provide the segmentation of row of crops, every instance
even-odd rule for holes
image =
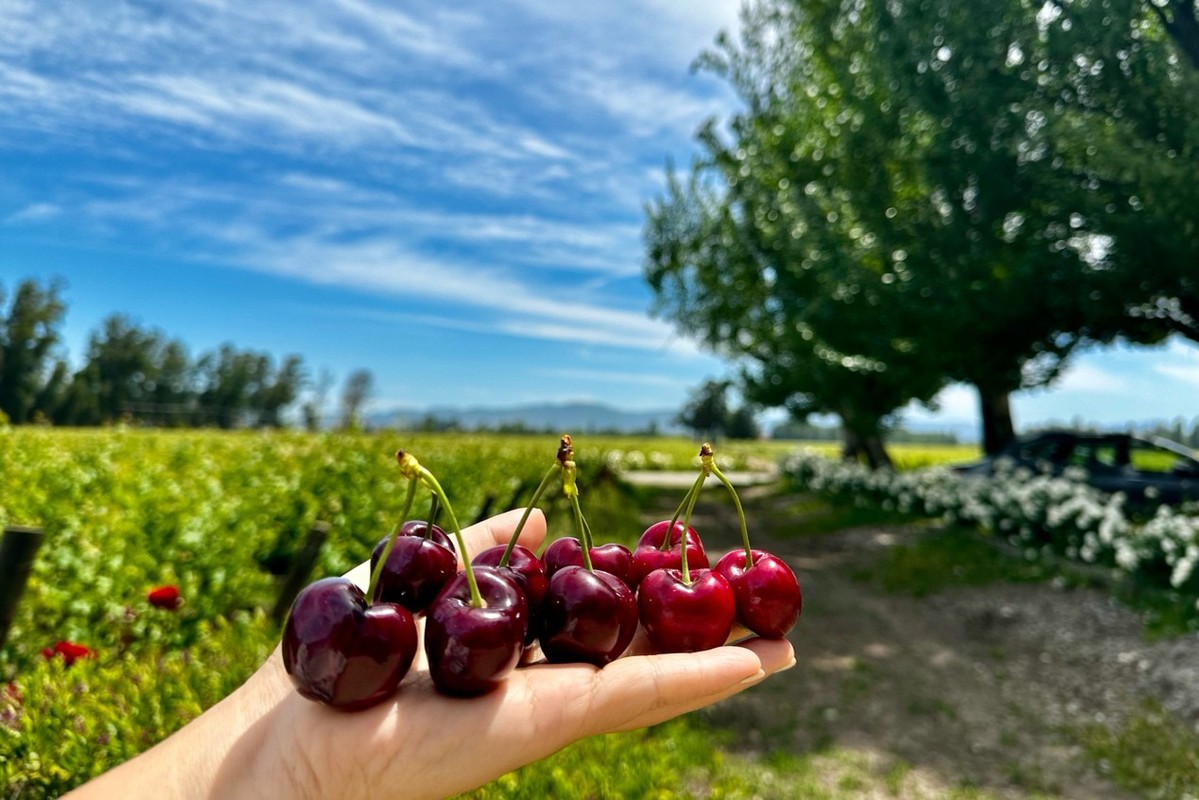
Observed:
[[[38,526],[45,538],[0,657],[0,796],[53,797],[153,744],[235,688],[262,662],[278,640],[279,622],[269,614],[306,535],[317,521],[328,523],[329,533],[311,573],[340,574],[367,557],[375,542],[395,525],[405,494],[393,459],[396,448],[406,448],[437,474],[463,522],[525,502],[558,450],[556,437],[441,435],[171,432],[130,430],[78,431],[0,427],[0,525]],[[627,542],[640,534],[636,505],[614,475],[626,469],[691,469],[698,447],[687,440],[575,437],[584,500],[593,526]],[[722,466],[735,469],[766,464],[783,449],[748,444],[721,448]],[[550,504],[551,531],[565,532],[570,519]],[[178,591],[180,602],[161,602],[163,586]]]
[[[404,497],[393,454],[402,446],[437,474],[464,524],[484,513],[524,504],[557,452],[556,437],[535,436],[173,432],[117,429],[90,431],[0,427],[0,525],[32,525],[44,531],[44,541],[0,657],[0,797],[53,797],[147,748],[232,691],[265,659],[278,640],[280,624],[270,615],[298,551],[316,521],[328,523],[329,532],[311,574],[340,574],[367,557],[375,542],[396,523]],[[638,497],[614,476],[628,470],[690,470],[697,462],[697,445],[684,439],[580,436],[574,437],[584,504],[593,527],[605,538],[631,544],[640,533]],[[795,449],[793,443],[723,443],[716,452],[722,469],[766,469]],[[932,448],[907,448],[896,459],[909,466],[971,457],[972,453]],[[569,516],[548,503],[551,534],[569,532]],[[181,602],[161,602],[163,587],[177,590]],[[422,498],[414,515],[427,512]]]

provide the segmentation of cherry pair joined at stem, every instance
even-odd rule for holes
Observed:
[[[693,651],[724,645],[736,621],[758,635],[777,638],[786,634],[797,620],[802,603],[798,582],[789,567],[775,556],[750,546],[744,511],[734,488],[716,464],[710,445],[705,443],[700,452],[702,471],[676,511],[674,519],[648,528],[634,554],[634,574],[639,563],[672,562],[675,555],[672,545],[667,551],[667,540],[680,542],[677,567],[670,564],[649,571],[641,580],[638,591],[640,618],[653,645],[663,651]],[[714,474],[732,495],[741,528],[743,548],[728,553],[710,570],[705,556],[699,569],[691,569],[695,554],[703,551],[695,534],[696,547],[682,546],[685,530],[688,544],[694,531],[690,526],[690,517],[707,476]],[[681,527],[676,524],[680,514],[685,515]],[[661,553],[668,552],[672,558],[668,559]]]

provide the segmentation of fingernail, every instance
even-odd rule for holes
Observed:
[[[757,673],[747,678],[740,682],[739,686],[749,686],[757,683],[763,680],[766,675],[763,670],[759,669]]]
[[[788,670],[794,667],[797,662],[793,656],[788,663],[776,670],[776,672],[780,672]]]

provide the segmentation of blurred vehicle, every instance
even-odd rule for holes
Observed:
[[[1060,475],[1068,470],[1084,472],[1086,484],[1106,493],[1124,492],[1130,507],[1146,507],[1164,504],[1174,505],[1187,501],[1199,500],[1199,453],[1178,443],[1158,437],[1146,438],[1124,433],[1082,433],[1060,430],[1053,430],[1018,439],[999,454],[979,461],[952,467],[953,472],[964,475],[990,475],[995,473],[999,461],[1005,461],[1014,467],[1025,467],[1036,473]]]

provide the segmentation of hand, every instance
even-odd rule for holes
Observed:
[[[785,640],[755,640],[691,654],[627,655],[606,666],[537,664],[515,670],[495,693],[467,699],[445,697],[434,690],[422,652],[394,697],[364,712],[342,713],[299,697],[285,673],[278,650],[244,686],[160,745],[79,790],[79,797],[138,796],[134,783],[163,796],[360,798],[374,797],[441,798],[474,788],[511,770],[544,757],[583,737],[652,725],[725,698],[794,663],[792,648]],[[463,531],[470,554],[509,539],[521,512],[507,512]],[[535,549],[545,536],[544,517],[535,511],[521,533],[521,543]],[[365,564],[349,574],[365,585]],[[640,652],[645,643],[636,641],[629,652]]]

